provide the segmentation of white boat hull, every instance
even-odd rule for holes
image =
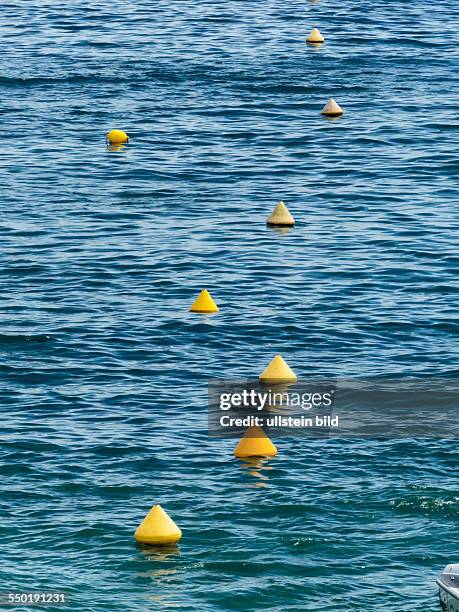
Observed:
[[[437,584],[439,588],[440,603],[442,608],[445,612],[459,612],[459,564],[454,564],[446,566],[446,567],[437,579]]]

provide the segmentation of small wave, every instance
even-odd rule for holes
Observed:
[[[11,335],[0,334],[0,346],[9,345],[21,344],[42,343],[48,342],[52,338],[48,335],[43,334],[31,335],[23,335],[19,334]]]
[[[398,499],[390,501],[389,505],[395,509],[398,510],[411,513],[421,513],[430,516],[438,515],[444,517],[455,517],[459,516],[459,496],[452,499],[446,499],[423,496],[416,496],[406,499]]]

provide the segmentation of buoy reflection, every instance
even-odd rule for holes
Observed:
[[[145,545],[137,545],[141,548],[141,552],[147,561],[151,561],[162,562],[170,560],[180,555],[180,550],[179,546],[175,545]]]
[[[124,143],[114,144],[107,142],[107,150],[110,152],[117,152],[121,151],[126,147],[126,143]]]
[[[267,226],[268,229],[280,235],[286,235],[292,231],[293,227],[283,227]]]
[[[258,480],[250,486],[257,488],[266,487],[270,476],[266,473],[273,469],[268,463],[273,459],[266,457],[249,457],[240,459],[240,466],[251,476]]]
[[[330,116],[322,115],[323,118],[327,121],[332,122],[341,120],[343,116],[342,115],[338,116]]]

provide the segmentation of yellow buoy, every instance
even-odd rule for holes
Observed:
[[[259,378],[262,383],[269,384],[277,384],[292,383],[297,381],[297,377],[288,365],[280,355],[276,355],[260,376]]]
[[[288,209],[282,200],[275,208],[272,213],[267,220],[267,225],[272,226],[290,227],[295,225],[295,221],[293,217],[290,213]]]
[[[330,98],[326,104],[320,114],[331,117],[336,117],[341,115],[345,112],[333,98]]]
[[[313,28],[307,38],[307,43],[317,44],[324,43],[325,39],[317,28]]]
[[[258,456],[265,456],[274,457],[277,453],[277,449],[270,439],[260,427],[250,427],[239,442],[234,451],[234,455],[239,458],[242,458]]]
[[[203,313],[212,313],[219,312],[219,309],[209,292],[205,289],[203,289],[198,297],[195,301],[190,308],[190,312]]]
[[[114,129],[109,132],[108,132],[106,136],[108,141],[113,144],[119,144],[126,143],[129,139],[128,135],[123,131],[118,129]]]
[[[160,505],[154,505],[151,509],[135,532],[134,536],[137,542],[142,543],[156,545],[161,545],[174,544],[180,540],[182,536],[181,530],[162,508]]]

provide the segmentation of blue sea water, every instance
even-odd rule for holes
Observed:
[[[3,518],[0,591],[66,591],[69,611],[291,611],[432,612],[439,610],[434,577],[447,562],[459,561],[458,443],[450,440],[275,440],[280,452],[276,459],[241,462],[232,457],[234,442],[207,436],[207,378],[256,377],[278,352],[299,375],[369,376],[406,375],[457,377],[458,229],[458,40],[459,10],[451,0],[389,0],[245,1],[5,0],[2,5],[0,81],[2,164],[0,292],[1,514]],[[161,503],[184,531],[179,548],[163,551],[137,548],[132,533],[154,503]],[[298,222],[290,231],[266,229],[265,218],[282,198]],[[209,289],[222,310],[214,317],[191,315],[188,308],[203,286]],[[129,133],[129,145],[110,151],[103,135],[114,126]],[[343,118],[328,122],[319,113],[331,95],[346,109]],[[317,25],[327,39],[320,48],[305,45],[306,34]]]

